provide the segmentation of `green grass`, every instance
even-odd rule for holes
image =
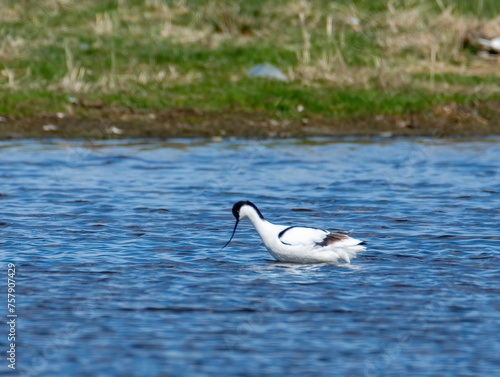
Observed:
[[[466,86],[489,85],[493,85],[500,86],[500,76],[488,75],[479,76],[471,75],[464,75],[452,73],[435,74],[433,75],[426,73],[421,74],[414,74],[415,79],[420,80],[431,80],[437,83],[446,83],[450,84]]]
[[[500,12],[500,3],[496,1],[451,0],[393,1],[390,12],[386,0],[336,1],[301,1],[281,0],[239,1],[85,0],[60,0],[20,1],[0,0],[0,115],[29,116],[68,110],[70,97],[102,100],[105,104],[134,109],[156,110],[180,107],[224,111],[237,103],[242,111],[261,112],[280,118],[297,118],[313,114],[326,117],[343,118],[381,114],[399,114],[414,110],[426,110],[437,104],[449,101],[464,103],[500,98],[494,87],[500,83],[500,76],[490,63],[480,61],[473,50],[461,48],[462,37],[449,26],[458,24],[475,32]],[[287,83],[248,78],[245,73],[254,65],[263,62],[272,63],[290,75],[291,81]],[[333,34],[326,35],[328,15],[332,17]],[[304,13],[305,25],[301,27],[298,14]],[[305,113],[297,113],[297,105],[305,106]],[[406,37],[410,44],[406,47],[401,45]],[[352,25],[354,19],[359,20],[359,28]],[[304,41],[304,34],[309,38],[310,46]],[[457,67],[467,67],[458,73]]]

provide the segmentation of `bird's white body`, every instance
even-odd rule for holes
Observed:
[[[500,52],[500,37],[497,37],[490,40],[488,39],[478,38],[478,42],[484,47],[489,48],[495,51],[496,52]]]
[[[344,234],[335,234],[325,230],[313,228],[301,227],[293,227],[273,224],[263,218],[260,213],[252,203],[241,205],[236,212],[238,213],[237,221],[247,217],[252,222],[268,251],[276,260],[285,262],[306,263],[314,263],[337,262],[340,258],[349,263],[351,258],[355,258],[357,254],[365,250],[365,247],[361,245],[361,241],[350,237]]]

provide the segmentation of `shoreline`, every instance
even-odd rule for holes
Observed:
[[[90,139],[94,140],[135,138],[221,138],[232,137],[265,139],[273,138],[320,137],[349,137],[404,136],[460,137],[500,135],[500,101],[491,101],[468,105],[460,105],[456,103],[441,104],[427,111],[415,111],[400,115],[375,115],[342,119],[328,118],[312,114],[305,114],[299,119],[281,119],[265,113],[240,111],[233,109],[226,111],[205,111],[193,109],[140,110],[115,107],[109,108],[82,109],[71,114],[60,113],[39,115],[32,117],[3,117],[0,126],[0,140],[56,138],[67,139]]]
[[[492,44],[500,29],[499,7],[494,4],[477,5],[469,0],[462,0],[451,5],[429,0],[389,4],[381,0],[361,4],[297,1],[237,1],[227,2],[179,1],[168,4],[164,1],[63,1],[44,0],[37,2],[10,2],[0,10],[0,18],[5,25],[4,41],[0,46],[0,140],[31,138],[93,139],[202,137],[279,138],[319,136],[472,136],[500,135],[500,76],[498,70],[500,54]]]

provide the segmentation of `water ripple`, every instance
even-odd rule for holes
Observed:
[[[498,192],[500,139],[479,140],[333,140],[329,139],[213,142],[204,140],[75,142],[1,142],[0,242],[3,260],[16,263],[19,313],[18,370],[26,376],[178,376],[311,375],[394,376],[398,375],[441,376],[463,375],[488,376],[498,369],[500,269]],[[253,200],[268,219],[285,224],[347,230],[367,242],[368,250],[350,264],[298,265],[273,261],[249,223],[242,223],[231,245],[220,251],[233,230],[232,204],[239,200]]]

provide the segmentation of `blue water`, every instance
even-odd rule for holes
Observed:
[[[41,376],[493,376],[500,373],[500,139],[472,140],[316,140],[302,141],[143,141],[71,142],[5,141],[0,143],[0,223],[3,291],[7,292],[7,261],[16,264],[16,371],[12,374],[2,356],[0,375]],[[221,252],[220,248],[229,238],[234,222],[230,207],[238,200],[252,200],[271,222],[353,231],[352,235],[367,242],[368,249],[348,266],[284,264],[272,260],[248,220],[241,223],[232,244]],[[8,328],[4,326],[0,335],[3,356],[6,352]],[[7,303],[1,304],[5,323]]]

